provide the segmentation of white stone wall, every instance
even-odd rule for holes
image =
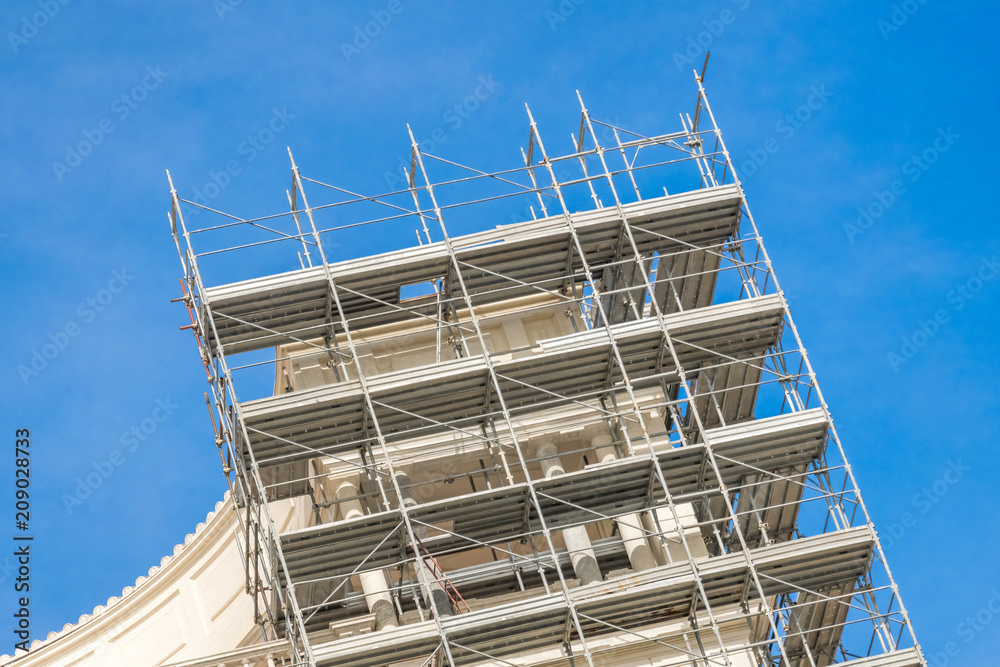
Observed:
[[[52,632],[46,640],[33,642],[31,650],[16,657],[0,656],[0,666],[20,667],[148,667],[189,660],[234,649],[240,645],[262,642],[261,631],[253,623],[253,601],[245,592],[244,570],[236,544],[237,517],[232,503],[227,497],[174,551],[124,592],[58,632]],[[271,504],[272,514],[280,529],[286,530],[304,526],[310,509],[302,502],[283,501]]]

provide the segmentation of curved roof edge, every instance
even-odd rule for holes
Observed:
[[[91,613],[81,615],[76,623],[66,623],[61,630],[49,632],[46,638],[33,640],[27,653],[19,651],[14,655],[0,655],[0,666],[13,665],[25,658],[36,655],[38,651],[54,645],[61,639],[86,628],[100,620],[108,617],[125,604],[136,599],[141,592],[151,588],[152,583],[168,577],[166,573],[174,569],[169,566],[180,561],[180,556],[190,551],[193,544],[200,542],[212,529],[224,523],[219,517],[233,514],[222,511],[233,507],[228,489],[222,500],[216,503],[214,510],[208,513],[204,522],[198,523],[193,533],[188,533],[182,542],[175,545],[172,553],[163,557],[159,564],[151,567],[147,575],[138,577],[133,586],[126,586],[122,591],[120,596],[113,596],[108,599],[106,604],[96,606]]]

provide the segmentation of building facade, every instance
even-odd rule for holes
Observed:
[[[428,154],[412,136],[407,188],[368,197],[304,176],[293,160],[289,211],[252,220],[199,218],[198,228],[183,217],[194,205],[172,190],[172,226],[184,275],[186,306],[212,391],[210,410],[230,493],[204,528],[157,573],[86,622],[66,628],[12,665],[328,666],[555,665],[599,667],[680,665],[909,667],[926,664],[699,78],[697,105],[674,132],[647,136],[593,119],[583,104],[573,153],[551,155],[529,110],[521,165],[489,173]],[[416,230],[418,245],[336,262],[332,252],[362,234],[410,240]],[[260,276],[253,271],[295,257],[297,270]],[[527,198],[526,219],[502,224]],[[96,636],[105,637],[101,655],[84,653]]]

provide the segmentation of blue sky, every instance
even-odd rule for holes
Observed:
[[[439,130],[436,153],[489,169],[514,166],[529,133],[523,103],[530,105],[548,142],[565,149],[579,119],[577,88],[594,115],[649,134],[675,128],[678,111],[691,111],[696,93],[685,53],[713,52],[707,78],[709,95],[864,493],[882,535],[900,525],[887,553],[924,648],[931,655],[956,641],[961,665],[990,664],[1000,648],[1000,618],[969,639],[956,628],[1000,590],[1000,520],[992,493],[997,477],[1000,266],[990,270],[1000,252],[994,209],[997,93],[993,3],[931,0],[806,3],[717,0],[678,9],[678,3],[572,1],[296,3],[203,1],[94,3],[17,0],[0,8],[0,175],[0,278],[7,301],[0,347],[1,434],[12,444],[16,427],[33,432],[33,620],[36,638],[76,620],[157,564],[213,507],[225,488],[203,403],[204,377],[177,297],[180,269],[165,217],[169,204],[165,168],[188,198],[235,161],[238,169],[211,204],[247,217],[287,209],[284,192],[291,180],[286,145],[308,175],[358,190],[379,193],[407,150],[406,122],[421,139]],[[459,123],[448,112],[486,80],[492,89],[477,110]],[[384,250],[386,239],[363,237],[337,247],[336,259]],[[391,18],[362,49],[345,48],[374,12]],[[111,473],[79,504],[66,505],[81,479],[111,464]],[[19,372],[44,345],[65,343],[36,375]],[[108,462],[127,431],[147,429],[118,462]],[[281,128],[267,145],[246,142],[277,117]],[[11,577],[3,575],[0,609],[14,609]],[[13,533],[13,501],[7,493],[0,516]],[[0,621],[0,653],[9,651],[10,620]],[[806,122],[784,122],[813,96]],[[13,456],[5,456],[3,479],[12,484]],[[82,142],[87,156],[66,154]]]

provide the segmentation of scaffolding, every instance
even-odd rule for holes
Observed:
[[[171,180],[171,225],[183,270],[183,296],[212,393],[208,403],[223,467],[240,512],[239,544],[263,642],[285,665],[612,665],[644,660],[656,665],[908,666],[926,663],[704,91],[702,70],[694,114],[680,114],[680,131],[648,136],[592,118],[580,97],[580,123],[569,154],[550,156],[529,108],[526,145],[517,168],[483,171],[428,153],[409,131],[411,152],[403,189],[368,196],[304,176],[290,152],[292,178],[287,211],[248,220],[180,197]],[[305,498],[311,525],[283,532],[272,519],[268,503]],[[336,258],[375,233],[387,244],[415,232],[418,244],[371,256]],[[259,267],[287,266],[291,259],[298,269],[259,277]],[[185,665],[219,665],[219,656]]]

